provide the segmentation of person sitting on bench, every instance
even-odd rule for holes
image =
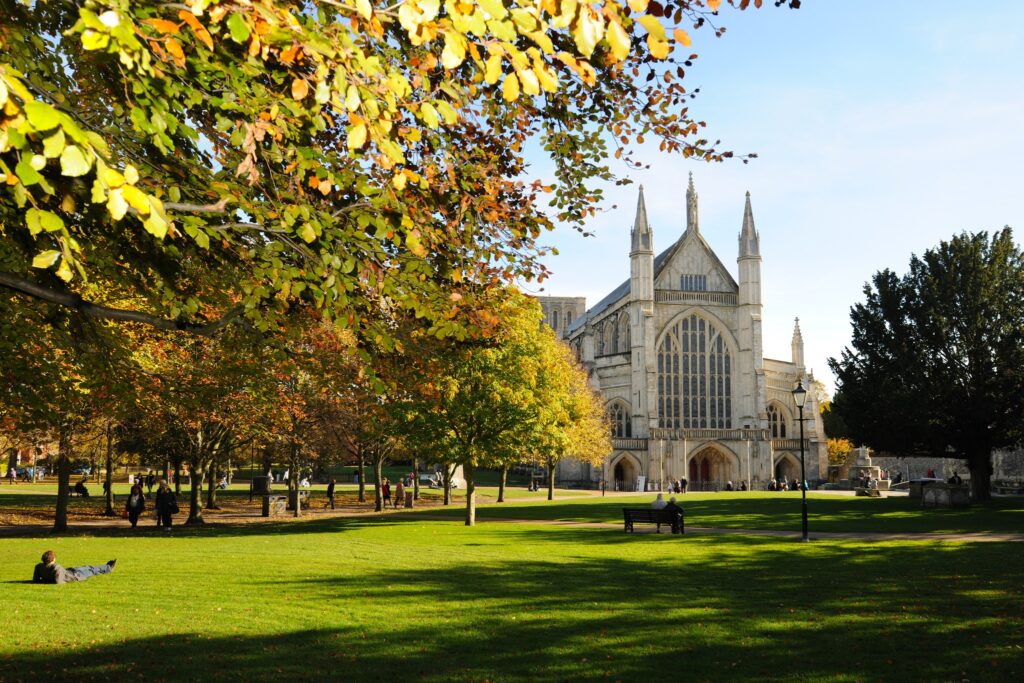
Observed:
[[[651,508],[657,510],[663,509],[666,507],[666,503],[663,497],[663,493],[658,493],[655,500],[651,503]]]
[[[675,496],[672,496],[662,510],[669,513],[672,515],[672,524],[671,528],[673,534],[680,534],[680,523],[683,512],[682,508],[677,504]]]
[[[96,575],[109,573],[113,571],[116,560],[111,560],[103,565],[65,568],[56,563],[55,552],[48,549],[42,556],[40,563],[35,566],[33,577],[33,583],[60,584],[72,582],[84,581]]]
[[[85,478],[75,483],[74,489],[75,493],[84,498],[89,498],[90,496],[88,490],[85,485]]]

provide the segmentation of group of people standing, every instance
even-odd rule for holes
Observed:
[[[770,480],[768,484],[768,491],[781,491],[794,490],[792,491],[800,490],[799,480],[795,477],[790,483],[784,478]]]
[[[158,527],[162,527],[169,532],[173,523],[173,515],[179,512],[177,500],[173,490],[169,487],[166,481],[161,481],[155,496],[154,505]],[[136,528],[139,520],[146,508],[147,495],[143,491],[141,483],[134,483],[125,504],[125,517],[130,521],[132,528]]]
[[[399,501],[404,507],[405,501],[405,485],[401,477],[395,485],[394,498],[392,501],[392,487],[389,479],[384,478],[381,484],[382,507],[386,508],[390,504],[395,508],[399,508]]]
[[[685,494],[687,490],[688,482],[686,478],[682,478],[678,480],[669,482],[668,493]]]

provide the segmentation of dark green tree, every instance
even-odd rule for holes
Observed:
[[[990,500],[991,451],[1020,443],[1024,418],[1024,257],[1011,232],[1007,227],[994,235],[963,233],[911,260],[909,272],[902,278],[888,270],[877,273],[865,288],[866,301],[851,308],[852,348],[844,349],[840,359],[829,359],[840,389],[832,408],[847,424],[851,437],[878,450],[904,456],[954,457],[967,461],[975,500]]]

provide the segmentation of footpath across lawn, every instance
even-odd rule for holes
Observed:
[[[887,498],[854,497],[820,493],[808,493],[809,521],[811,532],[913,533],[918,532],[953,533],[980,532],[1024,533],[1024,497],[1001,498],[965,509],[922,509],[920,500],[903,496]],[[801,522],[800,492],[731,492],[727,493],[689,493],[677,496],[678,503],[684,508],[687,526],[735,529],[799,531]],[[479,508],[478,515],[481,519],[499,518],[622,523],[622,507],[647,507],[654,499],[655,493],[633,496],[614,496],[547,502],[517,501]],[[464,513],[458,509],[444,509],[442,514],[458,516]],[[435,517],[440,511],[432,509],[429,514]]]
[[[32,680],[259,681],[519,681],[645,681],[675,677],[691,680],[1020,680],[1024,674],[1024,544],[826,541],[804,544],[785,539],[739,536],[626,534],[614,529],[483,523],[474,528],[399,514],[381,517],[321,519],[297,524],[264,524],[172,531],[2,539],[0,558],[0,681]],[[115,573],[78,584],[49,586],[26,583],[42,551],[50,547],[65,566],[119,559]]]

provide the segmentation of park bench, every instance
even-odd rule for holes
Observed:
[[[881,497],[881,493],[879,489],[875,488],[857,487],[855,489],[855,496],[877,497]]]
[[[1011,482],[1002,482],[993,484],[993,492],[1006,495],[1020,495],[1024,494],[1024,484]]]
[[[650,508],[623,508],[624,520],[624,531],[633,532],[635,523],[648,523],[657,525],[657,533],[660,533],[660,528],[663,524],[673,527],[676,521],[674,511]],[[684,515],[681,509],[678,514],[678,527],[680,535],[684,533]]]

